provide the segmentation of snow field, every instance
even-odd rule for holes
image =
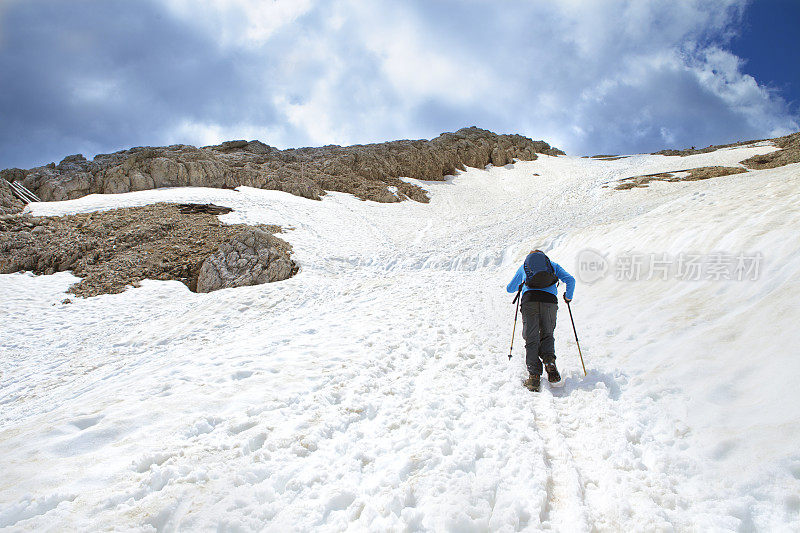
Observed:
[[[3,322],[0,451],[6,474],[0,477],[0,526],[13,530],[115,528],[142,530],[450,530],[790,530],[798,527],[800,463],[792,436],[797,434],[796,331],[790,327],[798,290],[799,244],[791,223],[797,210],[797,166],[694,183],[657,183],[644,190],[614,191],[601,185],[624,176],[738,161],[773,148],[756,146],[688,157],[636,156],[611,162],[563,157],[463,173],[447,182],[417,182],[431,191],[431,204],[374,204],[333,193],[319,203],[272,191],[180,189],[100,196],[34,206],[36,214],[61,213],[163,201],[209,201],[237,209],[222,221],[281,224],[301,266],[301,274],[284,282],[199,295],[176,282],[147,282],[124,293],[59,304],[74,278],[67,273],[38,277],[21,274],[0,276]],[[602,281],[578,285],[573,308],[589,375],[583,377],[566,308],[561,304],[555,344],[566,387],[533,395],[522,389],[524,351],[518,329],[512,361],[507,360],[514,311],[504,287],[529,248],[540,245],[574,275],[576,254],[588,246],[605,252],[763,251],[766,272],[755,282]],[[758,350],[771,358],[749,358]]]
[[[581,316],[609,316],[609,322],[587,321],[586,342],[593,346],[606,345],[595,357],[608,357],[633,375],[625,389],[630,396],[651,397],[669,411],[669,417],[661,417],[658,432],[666,434],[673,424],[678,444],[700,457],[703,471],[684,482],[683,493],[716,493],[714,506],[740,520],[740,529],[795,530],[800,524],[798,519],[800,486],[800,457],[795,444],[800,425],[800,404],[796,384],[800,363],[796,356],[800,334],[792,324],[800,294],[800,237],[793,225],[800,199],[797,183],[798,165],[762,172],[749,179],[720,178],[707,183],[704,187],[623,223],[605,224],[570,235],[554,254],[576,255],[589,242],[612,257],[633,251],[655,251],[675,254],[686,251],[710,254],[718,251],[762,253],[764,258],[757,281],[660,281],[621,282],[609,278],[584,288]]]

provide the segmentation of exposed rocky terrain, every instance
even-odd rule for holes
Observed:
[[[684,181],[696,181],[729,175],[747,172],[747,169],[740,167],[733,167],[714,166],[710,167],[704,167],[630,177],[618,181],[614,189],[623,190],[640,187],[647,187],[650,182],[655,181],[675,182]]]
[[[602,155],[601,155],[595,155],[590,157],[593,159],[596,159],[604,161],[613,161],[626,158],[627,156]]]
[[[208,292],[223,288],[258,284],[286,279],[297,272],[298,266],[291,260],[289,244],[271,235],[281,229],[275,226],[224,225],[215,214],[231,211],[226,208],[157,204],[148,206],[57,217],[34,217],[26,215],[0,215],[0,273],[28,271],[43,275],[68,270],[83,279],[68,291],[82,297],[121,292],[144,279],[179,280],[195,292]]]
[[[651,153],[651,155],[677,156],[684,157],[699,154],[712,152],[724,148],[731,148],[740,146],[744,146],[760,142],[768,141],[770,139],[763,139],[759,140],[755,140],[741,141],[734,143],[718,145],[710,145],[704,148],[695,148],[693,145],[691,148],[679,150],[675,149],[666,149]]]
[[[160,205],[62,217],[11,216],[25,207],[12,193],[8,182],[19,181],[44,201],[68,200],[95,193],[120,193],[164,187],[193,186],[227,188],[242,186],[279,190],[317,200],[328,191],[349,192],[362,199],[393,203],[407,199],[428,202],[425,190],[399,179],[443,180],[445,176],[468,166],[504,165],[515,160],[536,160],[537,154],[560,155],[560,150],[519,135],[499,135],[474,127],[440,135],[432,140],[403,140],[377,144],[280,150],[257,141],[233,141],[201,148],[185,145],[134,148],[110,154],[99,154],[91,162],[79,154],[66,157],[61,162],[27,170],[11,169],[0,171],[0,274],[27,270],[42,274],[68,270],[84,279],[69,290],[80,297],[120,292],[146,278],[181,280],[192,290],[200,292],[287,279],[298,270],[289,255],[289,245],[270,234],[280,229],[222,225],[215,216],[220,210]]]
[[[19,181],[45,201],[72,199],[94,193],[119,193],[163,187],[194,186],[232,188],[242,185],[283,191],[317,200],[328,191],[348,192],[359,198],[391,203],[407,199],[428,202],[426,191],[399,178],[404,177],[438,181],[462,168],[505,164],[518,160],[536,160],[537,154],[560,155],[564,153],[546,143],[517,135],[499,135],[474,127],[443,134],[431,140],[404,140],[376,144],[279,150],[257,141],[233,141],[201,148],[184,145],[134,148],[86,160],[82,155],[69,156],[60,162],[28,170],[10,169],[0,171],[0,274],[27,270],[42,274],[70,269],[83,280],[69,290],[81,296],[120,292],[146,278],[180,280],[194,291],[203,292],[286,279],[297,271],[287,243],[271,235],[281,229],[221,224],[217,218],[226,208],[179,206],[167,204],[61,217],[34,217],[18,214],[24,206],[12,193],[9,182]],[[800,132],[771,140],[780,150],[741,161],[745,167],[706,167],[631,177],[617,182],[616,189],[646,187],[651,181],[692,181],[800,162]],[[685,150],[664,150],[657,154],[685,156],[758,141]],[[596,159],[615,160],[625,156],[603,155]]]
[[[617,182],[615,189],[622,190],[643,187],[647,187],[649,182],[656,181],[676,182],[681,181],[695,181],[746,172],[750,170],[760,170],[778,167],[800,162],[800,131],[786,136],[764,140],[744,141],[726,145],[715,145],[700,149],[692,148],[684,150],[663,150],[650,155],[678,156],[682,157],[710,152],[725,148],[744,146],[760,142],[770,142],[780,149],[766,154],[753,156],[739,162],[744,167],[704,167],[625,178]],[[615,158],[604,156],[591,156],[603,160],[612,160]]]
[[[778,167],[800,162],[800,131],[790,135],[773,139],[774,144],[782,149],[766,154],[754,156],[740,162],[750,169],[758,170]]]
[[[78,198],[93,193],[120,193],[164,187],[193,186],[228,188],[244,186],[283,191],[317,200],[328,191],[350,192],[359,198],[383,202],[395,202],[408,199],[427,203],[428,199],[423,189],[398,179],[402,177],[442,181],[444,177],[468,166],[482,168],[488,164],[505,165],[516,159],[535,160],[538,154],[560,155],[564,153],[542,141],[534,141],[521,135],[499,135],[472,126],[453,133],[445,133],[431,140],[401,140],[376,144],[279,150],[258,141],[228,141],[219,145],[200,148],[184,145],[161,147],[140,147],[109,154],[99,154],[90,162],[79,154],[66,157],[58,165],[54,163],[28,170],[8,169],[0,172],[0,176],[8,181],[18,180],[45,202]],[[9,211],[13,209],[3,196],[0,200]]]
[[[758,170],[777,167],[800,162],[800,131],[786,136],[771,139],[744,141],[723,145],[714,145],[699,149],[692,148],[683,150],[661,150],[650,155],[682,156],[681,157],[715,151],[720,149],[747,145],[769,141],[781,149],[768,154],[755,156],[739,162],[749,169]]]

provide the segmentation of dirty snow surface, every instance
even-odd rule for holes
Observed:
[[[0,276],[0,527],[8,530],[375,531],[655,531],[800,531],[800,332],[800,164],[691,183],[652,183],[649,188],[618,191],[603,185],[624,177],[712,165],[728,165],[775,148],[756,145],[687,157],[637,156],[611,161],[548,156],[500,168],[472,169],[441,183],[416,182],[430,191],[431,203],[376,204],[333,192],[320,202],[264,190],[175,189],[100,196],[33,206],[34,214],[61,214],[164,201],[212,202],[234,208],[222,221],[281,224],[302,270],[294,279],[267,285],[194,295],[178,282],[147,282],[124,293],[62,302],[75,279],[69,272],[37,277],[24,273]],[[607,266],[604,278],[578,281],[572,309],[588,374],[583,375],[566,304],[559,305],[555,347],[566,386],[533,394],[524,389],[524,349],[519,327],[511,361],[508,357],[514,311],[505,287],[529,249],[539,247],[577,277],[578,259],[588,253]],[[730,256],[761,259],[742,279],[727,279],[713,263]],[[632,275],[626,264],[649,253],[673,263]],[[684,253],[702,259],[699,275],[687,275]]]

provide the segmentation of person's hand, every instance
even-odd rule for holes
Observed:
[[[563,298],[566,303],[570,303],[572,300],[571,298],[567,298],[565,293],[563,297]]]

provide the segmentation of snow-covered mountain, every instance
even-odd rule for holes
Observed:
[[[651,182],[647,188],[614,189],[622,178],[711,166],[736,167],[741,160],[777,150],[762,143],[685,156],[641,155],[609,160],[560,156],[462,172],[444,182],[407,181],[428,191],[430,202],[373,203],[334,191],[320,202],[276,191],[185,188],[153,190],[30,205],[33,215],[63,214],[161,202],[208,202],[233,208],[221,221],[281,225],[301,271],[287,281],[197,295],[178,282],[148,281],[126,292],[61,303],[76,278],[67,272],[41,277],[23,273],[0,275],[0,528],[11,530],[355,530],[507,531],[800,530],[800,415],[798,302],[800,298],[800,163],[692,182]],[[515,309],[505,288],[529,249],[539,247],[578,278],[572,309],[588,374],[583,375],[566,305],[560,304],[555,346],[566,387],[533,394],[521,387],[525,357],[518,327],[513,359],[507,359]]]

